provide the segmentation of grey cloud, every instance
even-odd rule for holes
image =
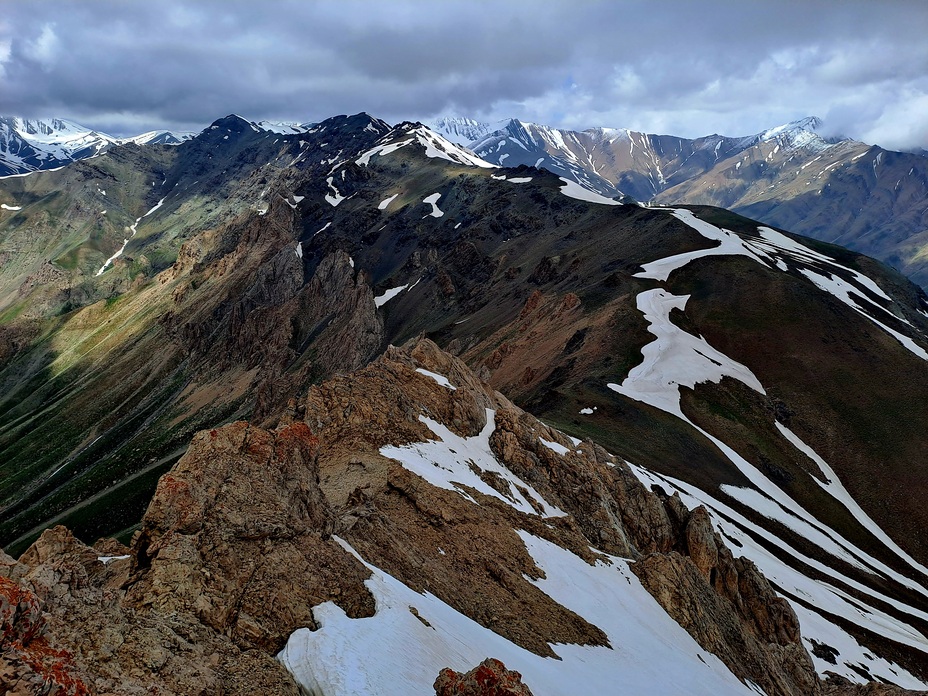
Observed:
[[[491,118],[513,116],[570,127],[603,126],[675,129],[675,134],[694,136],[716,131],[742,135],[812,113],[835,119],[849,135],[877,134],[899,146],[928,144],[909,105],[926,94],[928,3],[905,0],[879,2],[814,0],[674,2],[596,0],[416,1],[245,2],[240,0],[165,0],[131,3],[118,0],[4,0],[0,25],[0,114],[64,115],[100,128],[195,127],[234,111],[252,118],[322,119],[330,115],[365,110],[388,120],[425,117],[454,110]],[[882,99],[877,109],[867,99]]]

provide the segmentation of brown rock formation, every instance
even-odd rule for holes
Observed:
[[[35,596],[45,614],[43,639],[49,654],[59,656],[51,666],[89,689],[61,693],[148,693],[151,686],[163,694],[297,694],[297,686],[273,656],[296,627],[313,626],[311,607],[332,598],[351,616],[371,615],[374,603],[363,584],[367,571],[326,536],[332,520],[317,483],[316,442],[302,422],[275,433],[238,423],[199,434],[175,469],[163,478],[129,557],[100,562],[101,551],[84,546],[62,527],[49,530],[16,562],[6,556],[0,566],[6,597]],[[14,642],[35,632],[37,605],[16,600],[22,608],[3,624],[5,640]],[[37,667],[26,673],[7,657],[3,668],[24,683],[44,673]],[[110,542],[103,547],[106,556],[119,549]]]
[[[162,613],[186,612],[243,646],[259,646],[276,653],[296,627],[314,626],[310,608],[332,598],[353,618],[373,614],[373,601],[362,584],[368,573],[327,537],[331,523],[327,505],[319,488],[315,460],[317,442],[303,422],[295,423],[274,434],[240,422],[219,429],[198,433],[184,458],[160,482],[136,543],[132,577],[128,597],[136,606],[149,606]]]
[[[738,677],[757,683],[770,694],[822,694],[822,686],[802,645],[795,615],[750,562],[733,556],[713,529],[705,509],[687,510],[679,499],[646,491],[627,464],[590,442],[576,443],[527,414],[481,382],[463,363],[422,339],[402,349],[392,348],[368,367],[311,388],[302,405],[291,401],[282,425],[273,432],[240,422],[197,434],[183,458],[162,480],[130,549],[109,541],[87,548],[62,527],[49,530],[17,560],[0,556],[0,618],[3,630],[0,676],[26,692],[48,673],[61,674],[61,693],[190,694],[297,694],[298,688],[274,656],[297,627],[317,628],[311,609],[331,600],[353,619],[373,615],[375,602],[363,583],[370,573],[330,536],[336,533],[365,559],[415,590],[429,592],[490,630],[539,655],[555,657],[557,644],[609,645],[603,630],[554,601],[530,580],[543,577],[516,529],[550,541],[593,563],[597,551],[637,559],[630,566],[659,603],[706,649],[719,656]],[[566,516],[544,518],[520,512],[498,498],[469,489],[470,498],[432,485],[381,453],[381,447],[435,439],[423,418],[436,420],[461,437],[474,437],[486,425],[486,409],[493,409],[496,427],[488,443],[497,460]],[[434,687],[442,694],[529,694],[514,674],[492,659],[465,676],[444,671]],[[483,471],[483,481],[505,497],[512,494],[507,482]],[[49,660],[30,658],[27,651],[40,648]],[[428,372],[446,377],[455,389],[439,384]],[[843,693],[837,681],[827,694]]]
[[[467,673],[459,673],[447,668],[441,671],[434,685],[436,696],[532,696],[532,692],[521,680],[522,675],[518,671],[508,670],[502,662],[493,658],[488,658]]]

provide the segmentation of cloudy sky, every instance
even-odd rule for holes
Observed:
[[[61,116],[121,136],[156,128],[197,129],[233,111],[251,119],[314,121],[340,113],[368,112],[392,122],[454,113],[489,120],[513,117],[568,128],[611,126],[692,137],[714,133],[745,135],[812,114],[824,118],[826,134],[843,134],[891,148],[928,147],[928,2],[921,0],[639,0],[348,0],[312,2],[301,0],[0,0],[0,115]]]

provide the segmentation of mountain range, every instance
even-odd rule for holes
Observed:
[[[505,166],[529,165],[544,167],[609,197],[626,196],[660,205],[699,204],[723,207],[764,222],[871,255],[897,268],[924,287],[928,284],[928,159],[922,154],[895,152],[849,139],[827,139],[818,135],[819,119],[810,117],[745,137],[709,136],[693,139],[606,128],[571,131],[515,120],[502,124],[479,123],[469,119],[444,118],[432,126],[450,137],[460,133],[475,136],[466,145],[488,161]]]
[[[0,533],[2,675],[23,690],[53,681],[66,693],[420,693],[479,678],[517,680],[485,657],[501,659],[535,695],[609,691],[622,681],[635,693],[898,694],[928,686],[928,515],[920,501],[928,488],[928,295],[878,260],[716,206],[641,204],[629,185],[598,189],[581,172],[583,138],[560,135],[571,169],[501,157],[505,150],[529,152],[526,141],[465,148],[420,123],[389,124],[365,113],[274,131],[231,114],[178,144],[123,142],[56,170],[0,179]],[[746,143],[720,139],[678,159],[639,181],[670,192],[675,171],[764,152],[771,168],[789,142],[827,154],[842,143],[802,143],[810,123]],[[603,131],[597,138],[635,156],[651,137]],[[536,144],[556,137],[521,125]]]
[[[508,166],[528,165],[546,168],[603,195],[665,205],[698,204],[723,207],[776,226],[856,250],[886,262],[928,288],[928,161],[924,152],[895,152],[849,139],[820,137],[821,120],[812,116],[747,136],[733,137],[714,135],[691,139],[612,128],[573,131],[511,119],[489,123],[465,117],[442,117],[429,122],[429,127],[453,143],[467,147],[491,163]],[[78,159],[95,156],[115,144],[131,142],[177,144],[194,134],[153,131],[129,138],[115,138],[61,119],[33,120],[0,117],[0,176],[58,167]],[[255,128],[280,134],[304,133],[313,123],[252,121]]]
[[[98,156],[113,146],[131,143],[139,145],[153,144],[176,145],[197,135],[191,132],[174,132],[167,130],[153,130],[134,136],[119,138],[105,134],[64,119],[25,119],[0,116],[0,177],[29,173],[34,171],[58,168],[77,160]],[[262,131],[291,134],[306,132],[313,124],[306,124],[260,121],[252,124]]]

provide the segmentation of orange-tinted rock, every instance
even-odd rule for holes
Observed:
[[[532,692],[522,681],[522,676],[519,672],[507,669],[501,661],[493,658],[488,658],[467,673],[459,673],[447,668],[442,670],[434,684],[436,696],[532,696]]]

